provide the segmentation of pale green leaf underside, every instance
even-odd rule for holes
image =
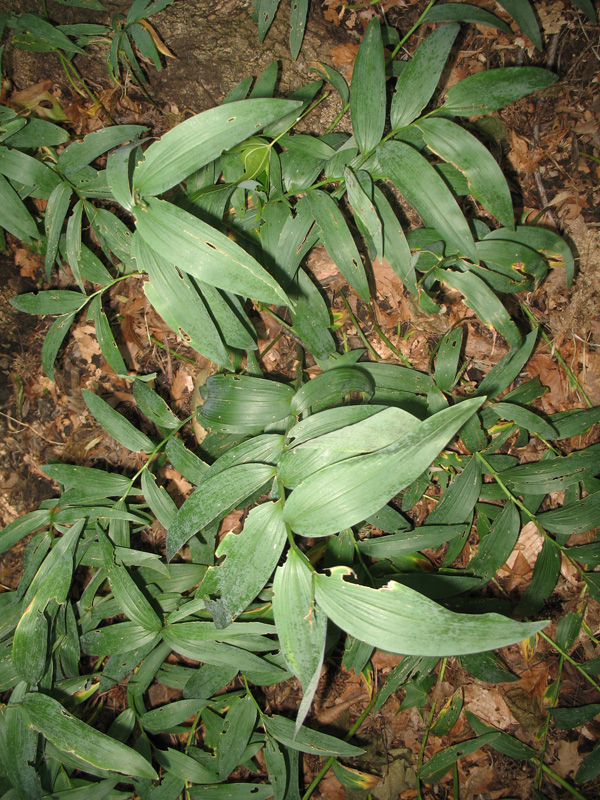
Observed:
[[[406,586],[392,581],[380,590],[346,582],[343,578],[351,571],[344,567],[337,567],[331,570],[331,576],[319,575],[315,576],[315,595],[318,604],[337,625],[353,636],[383,650],[400,654],[443,657],[484,651],[503,647],[531,636],[543,629],[548,623],[544,621],[532,623],[520,623],[496,614],[467,615],[450,611]]]

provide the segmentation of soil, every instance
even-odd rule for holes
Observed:
[[[448,85],[482,68],[518,64],[547,65],[562,77],[553,89],[535,98],[526,98],[494,115],[486,133],[490,147],[510,176],[517,214],[561,233],[577,255],[577,272],[572,286],[567,288],[562,267],[556,267],[537,291],[517,298],[529,307],[546,332],[526,370],[549,388],[537,407],[547,413],[584,406],[584,393],[593,405],[600,405],[600,105],[600,32],[566,0],[546,0],[535,7],[544,31],[545,49],[540,54],[514,26],[512,38],[484,26],[469,26],[459,41],[454,68],[445,76]],[[250,0],[177,1],[151,21],[173,54],[161,72],[148,71],[153,106],[131,81],[117,88],[108,82],[102,49],[74,61],[117,122],[146,123],[157,136],[187,115],[216,105],[244,76],[260,74],[273,58],[281,62],[278,90],[283,95],[316,78],[310,68],[317,60],[329,63],[349,77],[360,40],[372,13],[385,13],[388,22],[406,32],[427,4],[422,0],[389,0],[345,6],[341,0],[312,1],[304,46],[296,63],[289,59],[287,5],[283,3],[263,44],[258,43]],[[49,320],[23,315],[8,303],[14,295],[46,286],[42,259],[8,236],[8,252],[0,255],[0,519],[5,525],[57,492],[39,467],[54,460],[133,472],[139,465],[124,448],[106,437],[87,411],[79,389],[94,389],[141,426],[129,386],[104,364],[91,324],[82,316],[75,325],[57,361],[55,383],[42,373],[40,353]],[[419,712],[400,691],[366,719],[356,737],[367,752],[359,764],[366,790],[344,789],[331,771],[315,791],[314,798],[362,800],[369,793],[378,800],[415,799],[415,767],[432,702],[439,709],[458,692],[480,718],[536,747],[544,696],[557,671],[557,656],[541,640],[533,653],[516,645],[502,651],[502,659],[519,679],[513,683],[484,684],[473,679],[454,658]],[[376,294],[374,317],[392,344],[415,369],[428,370],[432,351],[443,334],[460,320],[467,328],[468,377],[478,381],[507,352],[503,341],[475,319],[454,293],[446,294],[443,313],[431,316],[415,306],[388,265],[376,263],[373,278]],[[176,411],[188,412],[197,372],[206,366],[144,302],[139,280],[130,280],[111,292],[110,304],[123,353],[131,369],[157,373],[156,385]],[[339,657],[326,664],[308,724],[343,735],[366,706],[373,686],[381,683],[400,659],[378,652],[372,660],[372,683],[343,669]],[[78,134],[103,126],[103,114],[73,93],[54,57],[6,47],[4,100],[44,80]],[[459,761],[460,798],[531,798],[536,768],[485,747]],[[560,777],[571,782],[580,763],[600,735],[600,723],[592,721],[577,733],[551,727],[545,760]],[[341,297],[344,285],[324,250],[316,249],[307,264],[344,322],[337,336],[355,348],[363,344]],[[263,359],[266,371],[293,376],[296,343],[265,313],[259,323],[261,351],[282,334]],[[555,619],[579,607],[582,586],[566,568],[548,610]],[[371,315],[355,294],[345,296],[365,337],[382,358],[396,358],[377,333]],[[130,6],[130,2],[106,3],[108,15],[51,3],[51,16],[56,22],[102,21]],[[566,669],[560,705],[581,705],[600,700],[573,670]],[[299,685],[292,681],[264,690],[269,711],[294,710],[299,704]],[[520,540],[520,551],[506,568],[509,584],[518,595],[532,577],[526,541]],[[428,738],[423,758],[472,735],[463,713],[449,733]],[[22,543],[0,559],[0,586],[15,589],[21,574]],[[321,104],[306,126],[321,132],[340,108],[333,100]],[[166,472],[167,489],[177,501],[192,488],[174,473]],[[449,775],[424,791],[427,798],[454,797]],[[591,631],[598,631],[600,611],[590,600],[587,621]],[[543,782],[548,799],[570,796],[554,782]],[[319,759],[305,759],[306,786],[321,767]],[[37,0],[17,0],[12,10],[39,12]],[[583,659],[599,654],[587,639],[577,654]],[[600,438],[598,425],[577,444],[580,448]],[[72,278],[67,271],[59,273],[52,285],[68,286]],[[149,530],[147,543],[160,546],[163,531]],[[171,691],[158,685],[153,703],[164,702]],[[106,704],[116,714],[120,709],[116,694]],[[420,32],[407,43],[411,53],[424,34]],[[508,20],[496,4],[478,2]],[[578,382],[570,382],[564,363]],[[599,788],[592,782],[590,798]]]

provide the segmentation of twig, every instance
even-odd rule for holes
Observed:
[[[50,444],[55,445],[61,446],[65,446],[65,443],[48,439],[47,437],[37,431],[34,427],[27,423],[21,421],[9,415],[4,412],[0,411],[0,414],[12,422],[16,423],[31,430],[34,434]]]

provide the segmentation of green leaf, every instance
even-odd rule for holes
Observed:
[[[184,121],[163,136],[145,151],[145,158],[135,169],[133,179],[134,191],[146,198],[161,194],[207,164],[215,160],[223,153],[256,133],[261,129],[300,107],[300,102],[291,100],[260,98],[233,102],[205,111]]]
[[[161,639],[157,632],[143,627],[133,622],[112,623],[105,627],[86,632],[81,637],[81,646],[87,655],[104,656],[109,653],[113,656],[130,652],[140,648],[153,646]]]
[[[487,583],[507,560],[515,545],[519,535],[521,526],[519,513],[514,503],[508,502],[502,511],[495,519],[488,534],[479,544],[476,555],[472,558],[469,564],[469,571],[481,576],[482,582]]]
[[[269,800],[273,795],[273,787],[269,784],[237,783],[230,783],[222,785],[214,785],[197,788],[192,787],[187,791],[193,800]]]
[[[290,12],[290,23],[291,27],[289,45],[290,43],[290,51],[293,59],[296,60],[300,51],[304,35],[308,11],[309,4],[308,0],[293,0]]]
[[[383,227],[383,257],[406,286],[413,294],[417,294],[417,284],[409,246],[401,224],[388,200],[379,188],[375,186],[373,201]]]
[[[396,443],[382,450],[348,459],[314,473],[293,490],[286,504],[284,518],[298,534],[311,537],[327,535],[352,526],[375,512],[419,476],[430,464],[456,432],[481,404],[481,400],[471,399],[443,411],[418,424]]]
[[[91,391],[83,389],[82,394],[85,402],[92,415],[98,422],[114,439],[125,447],[135,452],[144,451],[149,453],[153,451],[155,446],[151,440],[124,417],[116,411],[105,401]]]
[[[383,256],[383,236],[382,221],[379,217],[377,210],[371,199],[350,167],[344,167],[344,177],[348,198],[358,225],[367,232],[372,241],[378,255]],[[368,174],[363,172],[363,176]]]
[[[600,524],[600,491],[590,494],[574,503],[571,503],[560,508],[538,514],[536,517],[539,524],[547,530],[554,533],[570,535],[576,533],[581,533],[596,527]]]
[[[395,130],[408,125],[416,119],[431,100],[459,30],[459,26],[451,24],[440,27],[427,36],[404,67],[397,81],[391,107],[390,116],[392,127]]]
[[[83,200],[79,199],[76,203],[68,220],[67,225],[65,248],[65,256],[73,274],[81,291],[85,292],[82,280],[80,265],[82,250],[81,236],[82,232],[81,228],[83,207]]]
[[[368,283],[360,255],[344,218],[335,201],[332,197],[322,190],[314,190],[305,194],[305,200],[319,228],[322,242],[330,256],[342,274],[363,300],[368,303],[370,295]]]
[[[25,610],[20,619],[14,634],[12,650],[12,664],[19,678],[29,684],[36,685],[42,678],[46,670],[48,650],[48,623],[40,606],[34,599]]]
[[[149,246],[169,262],[174,261],[177,267],[205,282],[227,291],[248,296],[266,303],[289,305],[287,297],[279,285],[253,257],[225,235],[183,209],[163,200],[150,198],[135,208],[137,229],[140,235]],[[143,261],[138,265],[142,270],[145,266]]]
[[[578,9],[585,13],[589,20],[593,23],[597,23],[597,17],[595,9],[592,0],[573,0]]]
[[[218,781],[219,777],[215,771],[209,769],[190,756],[169,747],[166,751],[155,748],[153,750],[156,759],[160,766],[164,768],[167,772],[176,776],[186,781],[199,784],[212,784]]]
[[[208,465],[187,449],[179,439],[174,438],[170,438],[167,443],[165,450],[168,457],[174,467],[189,481],[194,484],[199,484],[208,469]]]
[[[521,346],[513,349],[497,363],[484,378],[478,387],[477,394],[486,395],[491,398],[495,397],[507,388],[518,376],[531,355],[537,340],[537,330],[532,330],[525,338]]]
[[[590,721],[600,714],[600,703],[594,703],[583,706],[568,708],[554,708],[550,710],[554,722],[560,729],[567,730],[578,727]]]
[[[343,580],[351,571],[346,567],[335,567],[330,570],[332,576],[316,575],[314,579],[316,602],[334,623],[353,636],[374,646],[399,654],[443,657],[495,649],[528,638],[545,627],[548,622],[520,623],[494,613],[476,615],[460,614],[446,609],[407,586],[391,580],[383,589],[376,590]]]
[[[19,31],[25,31],[26,30],[40,41],[45,50],[50,51],[57,49],[62,50],[66,53],[75,54],[75,53],[84,54],[85,52],[52,24],[36,14],[25,13],[19,15],[18,20]]]
[[[288,780],[288,771],[285,758],[276,741],[271,736],[267,735],[263,753],[271,786],[273,800],[286,800],[286,792]]]
[[[148,272],[151,281],[144,284],[144,291],[148,299],[167,324],[192,347],[210,360],[224,367],[229,366],[227,351],[217,328],[203,300],[188,275],[180,273],[170,262],[151,249],[136,232],[133,239],[132,249],[138,264]]]
[[[520,333],[507,310],[492,289],[480,278],[472,272],[460,272],[448,269],[440,269],[436,267],[432,271],[436,278],[464,294],[466,304],[477,314],[484,323],[496,329],[507,341],[513,347],[519,347],[523,341]]]
[[[183,723],[208,705],[208,701],[203,699],[190,699],[171,702],[147,712],[142,715],[139,720],[141,726],[148,732],[157,734],[168,731]]]
[[[499,4],[512,16],[522,30],[534,44],[540,52],[543,46],[540,30],[538,24],[533,8],[528,0],[498,0]]]
[[[456,248],[472,261],[478,261],[472,236],[467,222],[454,198],[444,181],[436,171],[418,151],[404,142],[390,141],[378,148],[377,155],[383,173],[401,192],[422,218],[426,225],[435,229],[445,241]]]
[[[219,775],[222,780],[226,779],[242,760],[244,752],[252,734],[257,714],[256,702],[252,696],[248,695],[233,701],[225,717],[222,731],[217,742],[216,752],[217,756],[217,767]]]
[[[11,305],[21,311],[26,313],[38,315],[51,314],[62,314],[79,311],[87,303],[88,297],[80,292],[58,289],[33,293],[27,293],[10,299]]]
[[[364,395],[369,399],[373,392],[373,383],[369,376],[359,370],[352,367],[345,367],[328,371],[317,376],[303,385],[292,398],[290,410],[291,415],[298,416],[315,407],[321,408],[341,402],[345,396],[352,392],[358,392]]]
[[[316,71],[330,83],[340,96],[343,107],[349,103],[350,95],[349,89],[346,80],[339,72],[329,65],[324,62],[313,62],[314,66],[311,66],[310,69]]]
[[[487,148],[474,136],[450,120],[438,118],[429,118],[417,123],[430,150],[446,161],[452,164],[466,176],[471,194],[494,216],[506,227],[510,229],[514,228],[514,214],[509,187],[501,169]]]
[[[58,250],[59,241],[63,225],[68,209],[73,191],[72,187],[65,182],[60,182],[53,190],[49,197],[44,218],[45,230],[47,239],[46,246],[45,266],[46,276],[48,277],[54,264]]]
[[[277,475],[287,488],[293,488],[324,467],[363,453],[369,453],[388,447],[396,442],[418,424],[418,419],[399,408],[389,407],[362,420],[344,426],[303,443],[286,452],[280,460],[277,469]]]
[[[254,434],[260,432],[268,425],[286,418],[290,413],[291,401],[295,393],[293,388],[282,383],[266,379],[240,375],[221,375],[209,376],[204,387],[206,398],[199,413],[199,421],[207,428],[230,433],[243,433]]]
[[[258,19],[258,33],[260,42],[263,41],[268,31],[280,2],[280,0],[257,0],[255,5]]]
[[[229,511],[255,492],[273,477],[275,469],[269,465],[257,464],[243,464],[224,471],[204,481],[201,490],[197,489],[184,503],[179,510],[173,524],[167,532],[167,559],[170,561],[180,548],[197,532],[215,520],[223,518]]]
[[[117,497],[123,494],[129,489],[130,479],[126,476],[115,473],[109,473],[104,470],[61,463],[42,465],[41,469],[49,478],[58,482],[69,488],[74,487],[84,492],[94,495],[100,494],[106,497]]]
[[[162,622],[146,597],[132,577],[126,567],[115,562],[115,554],[114,547],[102,529],[98,525],[97,535],[102,553],[103,561],[103,566],[107,574],[113,594],[121,611],[133,622],[149,631],[158,632],[162,627]]]
[[[478,680],[494,684],[519,680],[518,676],[508,670],[504,663],[492,652],[483,652],[474,654],[464,655],[460,657],[460,663],[470,674]]]
[[[42,348],[41,356],[42,364],[45,374],[53,381],[55,380],[54,373],[54,365],[59,350],[76,316],[76,311],[68,314],[63,314],[56,319],[46,334]]]
[[[352,758],[360,755],[365,751],[335,737],[313,730],[305,726],[301,726],[300,730],[296,733],[294,723],[281,715],[263,716],[263,723],[266,730],[271,736],[285,746],[298,751],[321,756],[338,756],[344,758]]]
[[[493,733],[489,733],[475,738],[457,743],[444,748],[436,753],[421,769],[419,774],[421,778],[429,782],[436,782],[441,779],[457,760],[462,756],[471,754],[486,744],[490,744],[492,739],[497,735]]]
[[[453,86],[448,90],[445,103],[439,111],[444,114],[463,116],[477,116],[490,113],[533,92],[549,87],[559,79],[557,75],[547,70],[536,67],[506,67],[480,72],[469,76]]]
[[[277,569],[273,584],[273,612],[282,653],[288,667],[301,683],[303,696],[297,715],[295,730],[297,735],[307,714],[317,688],[323,662],[327,624],[326,616],[315,606],[312,583],[313,570],[298,549],[294,547],[289,550],[287,559],[283,567]]]
[[[454,478],[452,482],[444,491],[440,500],[427,517],[427,524],[456,524],[468,521],[480,493],[482,484],[482,472],[480,463],[477,458],[472,458],[461,472]]]
[[[60,180],[59,176],[45,163],[18,150],[0,146],[0,173],[19,184],[33,188],[33,197],[47,198]]]
[[[71,753],[92,767],[133,776],[157,779],[157,774],[145,758],[135,751],[118,741],[113,739],[72,716],[59,702],[48,696],[40,693],[26,695],[21,704],[30,725],[44,736],[60,750]]]
[[[277,565],[287,538],[286,530],[283,522],[281,503],[265,503],[250,510],[241,534],[228,533],[217,547],[216,556],[227,556],[217,567],[209,567],[197,594],[205,598],[205,604],[218,628],[224,628],[244,610],[261,591]]]
[[[203,623],[180,623],[166,626],[163,631],[164,642],[175,651],[189,658],[208,664],[227,667],[233,667],[245,674],[247,678],[253,682],[275,683],[289,677],[289,673],[246,650],[233,645],[196,637],[190,633],[189,626]],[[217,631],[217,635],[225,638],[227,634]],[[230,636],[228,641],[235,643],[235,636]]]
[[[94,322],[96,335],[102,353],[108,365],[118,377],[127,377],[129,372],[117,345],[106,315],[102,307],[101,295],[96,295],[90,305],[89,312]]]
[[[591,780],[600,774],[600,747],[596,745],[592,751],[584,759],[576,773],[575,779],[578,783],[582,783],[586,781]],[[574,0],[577,4],[581,3],[581,0]]]
[[[35,221],[19,196],[8,181],[0,174],[0,226],[18,238],[27,241],[39,238],[38,230]]]
[[[75,173],[80,171],[106,152],[132,139],[136,139],[149,129],[145,127],[136,125],[114,125],[88,134],[80,141],[74,142],[64,149],[57,161],[57,169],[64,173]]]
[[[501,19],[490,13],[469,3],[454,3],[450,2],[442,5],[430,8],[424,18],[422,22],[461,22],[486,25],[494,27],[508,34],[512,33],[510,28]]]
[[[545,539],[541,550],[537,557],[531,581],[524,591],[516,608],[516,613],[524,617],[529,617],[541,611],[553,591],[560,573],[561,553],[555,542],[550,539]]]
[[[454,386],[461,354],[464,333],[464,329],[461,327],[450,331],[446,334],[440,343],[436,356],[435,363],[435,382],[440,389],[445,392],[450,392]]]
[[[573,282],[575,267],[573,254],[567,242],[553,231],[531,225],[518,226],[513,230],[498,229],[492,231],[485,236],[486,241],[499,239],[519,242],[534,250],[542,255],[551,262],[563,262],[568,286]]]
[[[385,89],[385,59],[378,16],[373,16],[364,35],[355,60],[350,91],[350,111],[355,138],[362,153],[369,153],[379,144],[384,130],[386,110]]]
[[[500,419],[510,420],[524,429],[545,439],[553,440],[558,438],[556,429],[542,417],[529,409],[523,407],[514,403],[502,402],[498,402],[490,407],[491,412],[496,415]]]
[[[137,379],[133,382],[133,392],[134,398],[141,411],[155,424],[160,427],[169,430],[175,430],[181,427],[181,422],[173,413],[167,404],[160,395],[148,386],[147,382]]]
[[[38,509],[38,510],[30,512],[18,518],[5,527],[0,532],[0,555],[9,550],[24,537],[46,526],[50,521],[52,514],[50,509]]]
[[[408,553],[414,553],[429,548],[436,548],[465,532],[465,524],[455,524],[453,525],[424,525],[409,531],[401,531],[393,535],[379,536],[369,539],[362,540],[357,543],[359,550],[371,557],[378,559],[384,558],[393,559]]]
[[[596,474],[597,470],[600,445],[596,444],[589,446],[583,450],[572,453],[568,456],[555,458],[547,462],[536,462],[512,467],[502,472],[502,479],[511,491],[521,494],[539,494],[544,495],[549,492],[558,491]]]
[[[19,126],[14,133],[4,139],[4,144],[14,147],[23,148],[34,148],[44,146],[57,146],[68,141],[70,137],[67,131],[48,121],[33,118],[35,119],[28,119],[23,127]]]

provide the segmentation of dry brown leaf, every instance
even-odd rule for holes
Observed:
[[[480,683],[464,686],[464,695],[466,707],[479,718],[488,724],[505,731],[518,724],[499,689],[484,689]]]

